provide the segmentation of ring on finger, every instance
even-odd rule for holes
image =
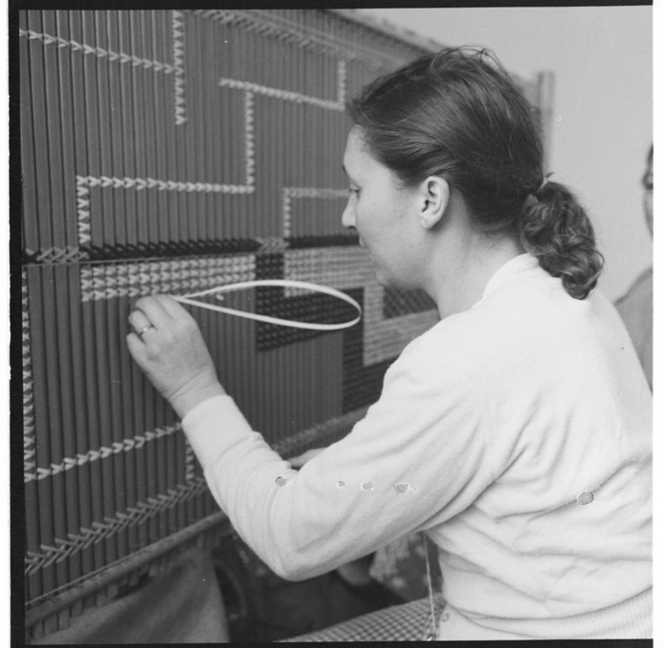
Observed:
[[[142,338],[145,333],[149,330],[155,328],[153,325],[149,325],[145,327],[140,331],[138,333],[139,337],[141,337]]]

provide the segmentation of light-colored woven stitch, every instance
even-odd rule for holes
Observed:
[[[285,90],[277,88],[264,86],[251,82],[227,78],[221,78],[219,84],[223,87],[245,90],[250,93],[261,94],[266,96],[296,103],[303,103],[319,107],[324,109],[343,112],[345,107],[336,100],[329,100],[307,95],[297,92]]]
[[[175,124],[180,125],[187,121],[185,112],[184,53],[184,12],[173,10],[172,15],[173,55],[173,64],[136,56],[66,39],[46,33],[42,33],[29,30],[19,29],[19,36],[33,40],[38,40],[45,45],[55,45],[60,48],[67,47],[76,52],[101,58],[120,64],[128,64],[161,73],[174,75],[175,113]]]
[[[382,609],[330,627],[319,631],[286,639],[281,642],[315,642],[346,641],[422,641],[435,625],[431,614],[429,598],[425,597],[405,604]],[[442,599],[439,595],[435,600],[436,606],[436,617],[444,605]]]
[[[194,451],[187,437],[183,435],[185,450],[185,478],[187,483],[193,482],[195,479],[195,470],[196,460]]]
[[[35,429],[34,412],[34,389],[32,373],[31,346],[27,279],[26,270],[22,270],[22,368],[23,390],[23,429],[24,451],[24,476],[35,474],[36,464]]]
[[[67,539],[55,538],[55,546],[49,545],[41,545],[41,552],[27,552],[25,560],[25,575],[31,575],[54,563],[58,563],[90,546],[118,533],[128,527],[133,527],[162,512],[173,508],[183,502],[189,501],[208,491],[207,485],[203,477],[199,477],[186,484],[182,484],[153,498],[149,498],[144,502],[140,502],[134,507],[129,507],[124,511],[119,511],[112,517],[106,517],[103,522],[92,522],[92,528],[80,528],[77,534],[69,533]]]
[[[117,52],[90,45],[72,40],[68,40],[45,33],[39,33],[32,30],[19,29],[19,36],[27,38],[31,40],[38,40],[45,45],[56,45],[61,48],[68,47],[85,55],[91,55],[100,58],[106,58],[110,61],[116,62],[120,64],[129,64],[167,74],[173,73],[175,70],[174,66],[160,61],[137,57],[132,55],[121,52]]]
[[[392,318],[385,318],[383,309],[384,289],[375,282],[365,287],[364,300],[364,311],[365,331],[363,365],[368,366],[398,356],[408,343],[426,331],[440,320],[436,310],[414,313]]]
[[[175,433],[182,429],[179,422],[172,426],[166,426],[129,438],[114,443],[110,446],[103,446],[71,458],[65,458],[60,464],[52,464],[47,468],[34,468],[30,471],[24,470],[24,482],[44,479],[80,466],[118,454],[142,448],[146,443]]]
[[[176,125],[184,124],[187,120],[185,109],[185,89],[184,66],[185,47],[184,38],[185,33],[184,28],[184,15],[182,11],[172,10],[173,59],[174,83],[175,103],[175,121]]]
[[[283,230],[284,238],[290,238],[292,235],[292,201],[295,199],[308,198],[331,200],[347,200],[348,196],[347,189],[324,188],[304,187],[283,187],[283,194],[282,206],[283,214]]]
[[[340,60],[338,64],[337,72],[338,76],[337,83],[337,102],[342,105],[345,105],[346,97],[346,90],[347,76],[346,63],[344,60]]]
[[[83,302],[122,297],[132,297],[160,292],[167,294],[176,294],[243,281],[255,280],[255,255],[228,255],[223,256],[136,263],[115,263],[81,268],[81,297]]]
[[[87,246],[91,240],[90,211],[90,191],[87,177],[77,175],[76,180],[77,208],[77,219],[78,237],[79,245],[83,247]]]
[[[91,242],[91,213],[90,188],[130,189],[138,191],[150,189],[156,189],[160,191],[169,191],[193,193],[215,193],[236,195],[241,194],[252,194],[255,190],[255,148],[253,96],[252,92],[246,92],[244,101],[245,125],[245,162],[246,176],[244,185],[219,183],[167,180],[153,178],[101,176],[76,176],[78,239],[80,247],[86,248]],[[183,94],[181,106],[184,106]],[[186,120],[181,112],[180,117]]]
[[[175,124],[179,126],[187,121],[187,117],[185,112],[184,57],[184,14],[180,11],[171,11],[171,24],[173,31],[173,63],[175,99]]]
[[[161,191],[223,193],[250,193],[249,187],[241,185],[232,185],[217,183],[165,180],[150,178],[136,178],[124,177],[102,176],[97,177],[91,176],[77,176],[77,183],[82,186],[106,188],[142,190],[155,188]]]
[[[280,253],[286,251],[288,247],[287,241],[280,237],[256,237],[255,239],[260,245],[258,252],[260,254],[265,254]]]
[[[275,38],[281,42],[293,44],[300,48],[310,50],[326,55],[342,58],[348,61],[361,61],[376,71],[385,70],[402,65],[423,50],[418,49],[404,48],[402,53],[397,52],[393,46],[382,49],[374,48],[367,41],[366,36],[369,31],[362,26],[355,40],[346,40],[338,35],[333,36],[325,31],[319,30],[304,24],[293,21],[277,13],[267,10],[195,10],[194,13],[208,19],[239,27],[267,38]],[[379,37],[398,47],[400,44],[398,40],[380,34]]]
[[[362,323],[364,332],[363,359],[363,366],[375,364],[398,356],[408,343],[433,326],[439,319],[437,311],[432,310],[389,318],[384,317],[384,290],[376,281],[373,266],[365,251],[357,246],[339,246],[326,248],[314,248],[299,250],[288,250],[284,257],[285,278],[294,280],[307,281],[330,286],[342,290],[364,287],[363,319]],[[288,289],[287,295],[299,294],[293,289]]]
[[[374,273],[372,265],[365,250],[357,246],[337,246],[335,247],[288,250],[284,256],[284,275],[286,279],[312,282],[343,290],[361,287],[374,280]],[[299,294],[298,290],[289,288],[286,292],[287,296]]]
[[[245,186],[253,188],[255,180],[255,137],[254,114],[254,97],[252,92],[246,92],[244,102],[245,124],[245,165],[246,175]]]
[[[37,250],[25,249],[25,254],[29,257],[33,259],[38,263],[45,264],[57,264],[76,263],[89,258],[89,253],[77,246],[67,246],[63,248],[54,247],[41,249]]]

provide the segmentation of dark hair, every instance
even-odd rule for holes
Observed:
[[[519,235],[525,248],[537,257],[541,266],[555,277],[560,277],[567,292],[577,299],[584,299],[595,286],[603,264],[603,257],[596,249],[593,229],[586,213],[569,190],[557,182],[546,182],[543,175],[543,149],[536,113],[514,81],[490,52],[472,48],[447,48],[435,54],[428,54],[370,83],[346,107],[373,156],[391,170],[405,187],[415,186],[431,175],[440,175],[462,195],[475,221],[487,232],[513,231]]]

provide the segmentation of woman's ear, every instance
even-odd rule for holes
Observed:
[[[421,225],[426,229],[430,229],[434,228],[443,216],[449,202],[450,196],[450,188],[448,182],[440,176],[430,176],[421,184],[421,201],[420,219]]]

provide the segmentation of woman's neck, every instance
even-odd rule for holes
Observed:
[[[441,238],[441,244],[435,250],[427,283],[423,288],[436,303],[441,318],[470,309],[482,296],[489,281],[498,269],[515,257],[526,252],[516,236],[489,237],[483,234],[473,234],[459,237],[457,241]]]

